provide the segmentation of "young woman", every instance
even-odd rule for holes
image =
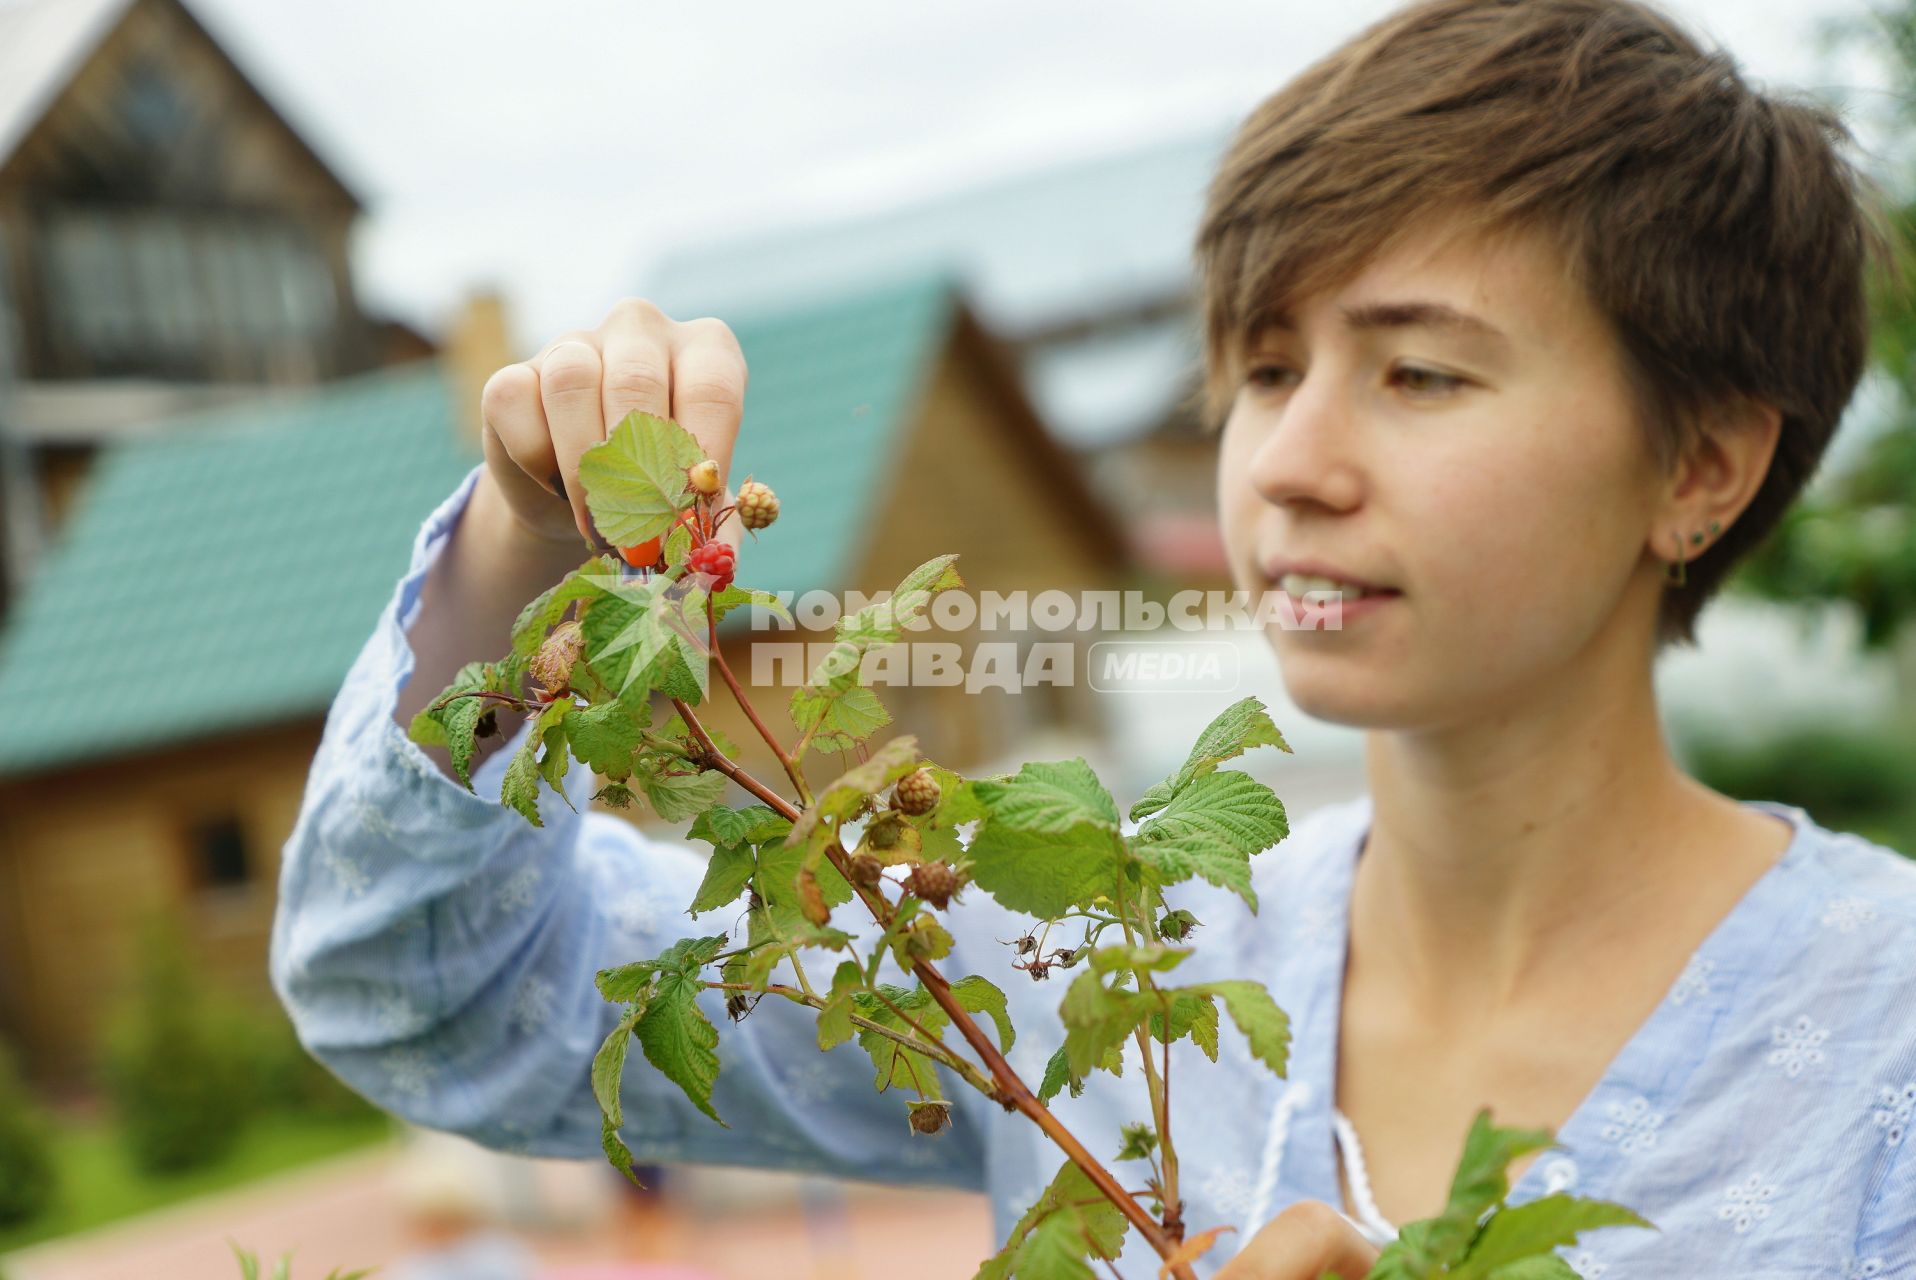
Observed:
[[[1840,124],[1820,109],[1759,94],[1664,18],[1627,0],[1436,0],[1386,18],[1281,90],[1248,119],[1221,165],[1198,236],[1221,516],[1239,586],[1300,592],[1327,576],[1344,588],[1340,629],[1272,631],[1287,692],[1308,713],[1367,729],[1368,795],[1312,814],[1258,863],[1259,916],[1194,894],[1209,935],[1188,969],[1264,979],[1294,1020],[1292,1070],[1278,1081],[1233,1045],[1178,1112],[1187,1224],[1243,1229],[1199,1268],[1239,1280],[1360,1276],[1397,1224],[1438,1211],[1472,1113],[1556,1130],[1560,1147],[1517,1166],[1516,1202],[1564,1189],[1629,1204],[1659,1229],[1606,1228],[1563,1252],[1586,1278],[1916,1276],[1916,1159],[1902,1152],[1916,1102],[1916,867],[1789,805],[1728,800],[1681,774],[1661,737],[1650,672],[1660,645],[1681,641],[1732,563],[1772,528],[1819,460],[1864,366],[1870,225]],[[747,374],[729,330],[633,303],[494,376],[486,393],[487,459],[426,524],[407,574],[338,698],[285,862],[272,974],[309,1047],[370,1097],[418,1122],[521,1151],[589,1156],[600,1148],[587,1064],[618,1014],[592,988],[596,968],[656,952],[682,933],[698,859],[611,818],[552,805],[544,830],[461,787],[401,729],[465,660],[501,650],[518,606],[575,564],[587,525],[575,473],[580,454],[632,407],[673,415],[728,466]],[[741,1162],[986,1188],[1005,1228],[1060,1162],[1029,1123],[962,1100],[953,1133],[917,1143],[858,1063],[818,1054],[802,1011],[762,1007],[728,1036],[712,1125],[648,1072],[627,1073],[624,1136],[643,1159]],[[1059,1113],[1098,1150],[1136,1113],[1133,1082],[1100,1077]],[[968,904],[953,968],[998,974],[1007,922]],[[1057,985],[1023,983],[1020,1070],[1041,1071]],[[481,766],[480,795],[497,795],[505,752]]]

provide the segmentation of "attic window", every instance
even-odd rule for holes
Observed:
[[[126,72],[120,88],[119,113],[129,126],[143,141],[154,144],[177,141],[186,129],[191,117],[191,109],[166,69],[152,60],[145,60],[133,66]]]

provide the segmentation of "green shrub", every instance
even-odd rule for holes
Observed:
[[[0,1047],[0,1225],[11,1226],[31,1221],[45,1210],[56,1191],[56,1174],[53,1160],[50,1130],[18,1073],[11,1055]]]
[[[178,1171],[215,1163],[229,1152],[258,1101],[258,1083],[250,1061],[254,1051],[244,1038],[232,1007],[217,998],[196,969],[183,938],[170,922],[156,917],[142,926],[133,995],[108,1016],[102,1048],[103,1081],[131,1156],[138,1168],[150,1173]]]
[[[1691,773],[1702,783],[1733,798],[1774,800],[1801,807],[1831,830],[1853,832],[1907,854],[1916,852],[1916,796],[1912,796],[1909,779],[1916,774],[1916,740],[1888,728],[1846,732],[1832,729],[1806,729],[1745,743],[1713,734],[1693,734],[1682,741],[1679,751]]]

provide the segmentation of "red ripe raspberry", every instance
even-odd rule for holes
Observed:
[[[715,594],[722,591],[731,584],[735,570],[736,552],[728,543],[712,541],[693,549],[688,556],[687,565],[691,571],[709,576],[713,579],[708,590]]]

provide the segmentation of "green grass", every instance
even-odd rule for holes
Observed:
[[[55,1146],[60,1192],[49,1211],[31,1223],[0,1231],[0,1255],[53,1238],[87,1230],[200,1195],[237,1186],[323,1158],[371,1145],[392,1136],[397,1130],[388,1117],[370,1110],[343,1116],[262,1116],[252,1119],[229,1157],[215,1166],[163,1177],[142,1176],[121,1149],[110,1122],[59,1123]]]

